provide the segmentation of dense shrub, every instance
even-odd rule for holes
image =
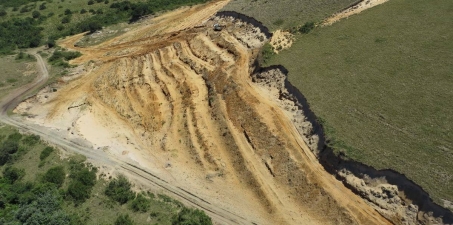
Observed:
[[[9,135],[7,140],[15,142],[19,142],[22,139],[23,135],[17,132],[14,133]]]
[[[15,181],[19,180],[25,176],[25,172],[23,169],[19,169],[14,167],[9,166],[5,168],[3,172],[3,177],[9,181],[10,183],[14,183]]]
[[[121,204],[125,204],[126,203],[134,198],[134,194],[131,190],[131,185],[127,179],[123,176],[118,176],[120,177],[116,178],[109,182],[109,183],[105,190],[105,194],[113,200],[116,201]]]
[[[263,47],[260,56],[260,62],[265,64],[268,63],[271,58],[275,55],[274,51],[272,47],[269,43],[266,43]]]
[[[315,24],[314,22],[306,22],[299,30],[301,33],[305,34],[309,33],[313,28],[314,30]]]
[[[196,209],[183,208],[178,214],[178,215],[173,218],[172,223],[174,225],[212,225],[212,221],[210,217],[206,215],[203,211]]]
[[[6,10],[2,9],[0,9],[0,17],[6,16],[7,14]]]
[[[43,160],[47,158],[54,150],[55,149],[51,147],[48,147],[44,148],[42,152],[40,154],[40,160]]]
[[[64,17],[63,18],[61,21],[63,24],[69,23],[71,20],[71,19],[70,15],[68,15]]]
[[[41,16],[40,12],[36,11],[33,11],[32,13],[32,17],[36,19],[40,17]]]
[[[53,52],[52,56],[48,59],[51,64],[56,66],[69,67],[70,67],[68,63],[66,62],[68,61],[81,56],[81,53],[79,52],[69,51],[65,51],[57,50]]]
[[[76,181],[71,181],[68,187],[67,193],[72,199],[75,203],[81,203],[85,201],[86,199],[90,198],[91,191],[91,187],[89,187],[85,185],[79,181],[75,180]]]
[[[135,212],[143,212],[141,213],[147,212],[150,208],[151,204],[149,199],[147,198],[142,194],[138,194],[136,198],[131,202],[131,209]]]
[[[19,148],[19,144],[16,142],[12,140],[7,140],[1,145],[0,150],[0,166],[4,165],[5,164],[10,161],[11,161],[12,157],[12,155],[16,153],[17,152]]]
[[[72,171],[70,176],[72,179],[69,185],[67,193],[76,203],[80,203],[85,201],[86,199],[90,198],[92,188],[96,183],[96,169],[92,168],[92,169],[86,167],[82,164],[73,165]]]
[[[0,23],[0,54],[9,53],[17,48],[23,48],[36,47],[40,44],[42,36],[41,32],[42,28],[38,27],[39,21],[31,18],[24,18],[26,19],[18,18],[13,18],[13,19]]]
[[[27,145],[32,146],[39,142],[40,141],[40,137],[39,135],[31,134],[33,135],[28,135],[23,139],[23,143]]]
[[[37,198],[36,200],[29,204],[23,205],[18,209],[16,215],[16,219],[22,224],[45,225],[51,224],[56,225],[71,224],[71,218],[62,208],[61,203],[60,196],[56,190],[52,189]]]
[[[115,219],[114,225],[133,225],[134,223],[133,221],[128,214],[124,214],[126,215],[119,215],[116,220]]]
[[[93,5],[94,3],[94,1],[93,0],[89,0],[88,3],[88,5]]]
[[[46,3],[42,3],[39,7],[39,10],[43,10],[47,8],[46,5]]]
[[[65,178],[65,174],[66,175],[63,167],[61,166],[57,166],[52,168],[51,168],[44,174],[43,179],[46,182],[52,183],[58,185],[56,186],[61,187],[64,182]]]

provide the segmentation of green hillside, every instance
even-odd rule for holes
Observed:
[[[405,174],[431,194],[438,203],[440,199],[453,200],[453,42],[453,1],[447,0],[424,1],[420,0],[390,0],[389,2],[343,20],[331,26],[315,28],[310,34],[296,36],[297,40],[293,47],[272,58],[269,64],[281,64],[289,70],[289,80],[305,95],[314,113],[324,121],[330,143],[337,151],[343,151],[349,157],[380,169],[391,168]]]

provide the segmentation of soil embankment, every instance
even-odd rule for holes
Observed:
[[[147,22],[143,26],[100,45],[88,48],[77,48],[73,45],[81,36],[70,37],[59,44],[64,47],[81,51],[83,55],[74,62],[86,66],[81,75],[71,81],[61,80],[61,88],[56,92],[44,89],[36,97],[21,104],[16,110],[27,113],[30,121],[64,131],[68,137],[88,140],[93,146],[93,151],[104,151],[134,161],[141,167],[149,169],[208,201],[260,224],[386,224],[386,220],[322,168],[301,137],[292,127],[277,105],[262,97],[262,93],[256,90],[250,77],[260,47],[269,39],[269,33],[262,27],[254,26],[252,18],[244,20],[228,15],[219,15],[209,19],[224,3],[219,1],[202,6],[182,9]],[[217,22],[225,27],[218,33],[212,27]]]
[[[73,62],[85,66],[76,77],[60,79],[58,92],[45,88],[34,98],[29,99],[18,106],[15,112],[28,114],[28,121],[59,130],[67,139],[89,141],[92,145],[92,151],[102,151],[121,160],[134,162],[137,168],[144,168],[159,177],[164,177],[167,183],[183,187],[195,196],[255,223],[266,224],[390,224],[376,210],[325,170],[312,150],[319,148],[322,138],[318,137],[311,121],[295,98],[287,90],[286,74],[273,70],[257,72],[256,62],[260,49],[271,35],[257,20],[238,14],[220,13],[212,17],[228,1],[215,1],[204,5],[184,8],[147,21],[125,34],[94,47],[81,48],[73,47],[81,35],[70,37],[59,43],[64,47],[82,52],[83,56]],[[211,28],[217,23],[223,26],[222,31],[215,31]]]

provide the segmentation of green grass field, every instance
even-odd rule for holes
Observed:
[[[380,169],[391,168],[404,174],[421,186],[438,202],[442,199],[453,200],[453,40],[453,1],[447,0],[424,1],[390,0],[389,2],[343,20],[331,26],[317,28],[307,35],[297,34],[295,44],[270,60],[268,64],[281,64],[289,70],[289,80],[305,95],[314,113],[324,121],[327,132],[332,144],[337,151],[343,151],[351,158]]]
[[[254,18],[261,22],[271,30],[282,29],[288,29],[288,28],[301,26],[307,22],[318,22],[329,16],[346,8],[358,0],[318,0],[314,1],[306,0],[282,0],[278,1],[264,0],[256,0],[252,1],[248,0],[233,0],[222,10],[230,10],[245,14]]]
[[[14,55],[10,56],[0,57],[0,67],[2,71],[0,73],[0,98],[2,98],[8,94],[12,90],[16,88],[26,84],[32,81],[37,75],[38,71],[36,67],[36,58],[28,59],[16,60]]]

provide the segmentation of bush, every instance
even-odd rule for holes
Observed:
[[[18,151],[19,147],[18,143],[14,141],[10,140],[8,140],[4,142],[0,148],[0,166],[2,166],[11,161],[12,157],[12,155],[16,153]]]
[[[93,0],[89,0],[88,3],[88,5],[93,5],[94,3],[94,1]]]
[[[7,15],[7,12],[3,9],[1,9],[0,12],[0,17],[3,17]]]
[[[61,187],[64,182],[65,178],[66,175],[63,167],[62,166],[59,166],[51,168],[44,174],[43,179],[46,183],[47,182],[55,184],[59,187]]]
[[[93,187],[96,183],[96,169],[94,168],[90,169],[83,165],[83,163],[71,162],[71,176],[72,180],[69,185],[67,193],[76,203],[80,203],[85,201],[86,199],[90,198],[91,191]]]
[[[44,148],[42,152],[40,154],[40,159],[41,161],[47,158],[54,150],[55,149],[51,147],[48,147]]]
[[[300,32],[304,34],[308,34],[312,29],[314,29],[315,26],[314,22],[306,22],[299,30]]]
[[[136,198],[131,202],[131,209],[135,212],[140,212],[144,213],[148,211],[150,208],[151,204],[149,199],[147,198],[142,194],[138,194]]]
[[[64,12],[65,15],[71,15],[72,13],[70,9],[66,9]]]
[[[61,21],[63,24],[69,23],[71,21],[71,17],[68,15],[64,17],[63,18]]]
[[[23,139],[23,143],[27,145],[32,146],[39,142],[40,141],[40,137],[39,135],[31,134],[33,135],[28,135]]]
[[[71,218],[62,208],[60,197],[58,193],[55,189],[51,189],[44,193],[34,201],[32,203],[23,205],[18,209],[15,216],[20,222],[20,224],[34,224],[38,225],[51,224],[55,225],[64,224],[71,224]]]
[[[80,14],[85,14],[87,11],[85,9],[81,9]]]
[[[40,12],[36,11],[33,11],[32,13],[32,17],[36,19],[40,17],[41,16]]]
[[[9,135],[7,140],[13,141],[14,142],[18,142],[22,139],[23,135],[17,132],[14,133]]]
[[[212,225],[212,221],[210,217],[206,215],[203,211],[196,209],[195,210],[187,208],[183,208],[178,214],[178,215],[174,217],[172,221],[172,225]]]
[[[39,10],[43,10],[47,8],[45,3],[44,3],[39,6]]]
[[[275,55],[274,51],[272,47],[269,43],[267,43],[263,46],[262,51],[260,57],[261,64],[262,63],[264,64],[268,63],[271,58]]]
[[[57,42],[53,39],[49,38],[47,42],[48,49],[49,48],[51,48],[55,47],[56,43]]]
[[[131,185],[127,179],[123,176],[119,176],[118,178],[112,180],[108,185],[105,190],[105,194],[113,200],[119,202],[117,203],[124,204],[128,202],[128,201],[134,198],[134,194],[131,190]]]
[[[15,181],[19,180],[25,176],[25,172],[23,169],[19,169],[14,167],[9,166],[5,168],[3,172],[3,177],[9,181],[10,183],[14,183]]]
[[[77,181],[71,181],[68,188],[67,193],[76,203],[81,203],[90,198],[91,191],[91,187],[89,187],[76,180]]]
[[[126,215],[122,215],[118,216],[118,217],[114,223],[114,225],[133,225],[134,223],[128,214],[124,214]]]

